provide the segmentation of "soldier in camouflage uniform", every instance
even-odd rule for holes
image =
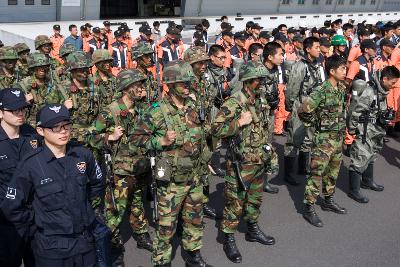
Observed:
[[[130,144],[127,135],[133,126],[137,124],[147,107],[145,100],[146,94],[144,87],[144,83],[147,77],[135,69],[121,71],[117,77],[117,88],[121,96],[103,109],[92,125],[87,136],[87,143],[93,148],[100,150],[105,147],[109,149],[112,157],[115,188],[108,188],[106,195],[106,220],[108,225],[112,232],[114,249],[121,255],[118,261],[123,262],[123,244],[120,235],[120,226],[127,207],[130,211],[130,221],[133,231],[137,238],[137,247],[152,251],[152,243],[148,231],[148,222],[145,217],[142,198],[145,183],[144,179],[148,179],[150,172],[149,168],[144,168],[146,156],[141,149]],[[116,208],[113,206],[112,197],[110,190],[114,190]],[[96,50],[93,54],[93,57],[98,50]]]
[[[59,75],[61,81],[70,79],[70,72],[68,72],[68,67],[66,63],[67,59],[66,61],[68,55],[76,51],[75,46],[69,43],[66,43],[61,46],[59,53],[60,57],[62,60],[62,65],[57,68],[57,72]]]
[[[350,188],[349,197],[361,203],[366,203],[370,200],[360,192],[360,187],[376,191],[384,191],[384,186],[374,183],[373,166],[378,154],[383,147],[383,139],[385,136],[387,126],[394,116],[393,110],[388,110],[387,103],[387,95],[389,91],[397,81],[400,75],[398,70],[394,66],[389,66],[374,73],[372,82],[366,82],[362,80],[353,81],[351,102],[348,110],[347,125],[349,134],[356,135],[356,139],[352,144],[350,148],[350,156],[351,162],[349,168]]]
[[[190,90],[191,72],[190,67],[187,63],[179,61],[172,61],[165,65],[163,79],[169,90],[168,95],[158,102],[153,104],[136,127],[132,137],[133,143],[157,154],[155,168],[155,176],[157,180],[158,214],[155,237],[153,243],[153,251],[152,262],[154,266],[171,266],[171,259],[172,247],[171,242],[176,229],[178,215],[181,213],[183,222],[182,245],[187,255],[186,266],[207,266],[199,252],[202,246],[203,226],[203,184],[199,173],[201,169],[201,147],[204,141],[204,131],[195,104],[190,96]]]
[[[97,86],[89,76],[89,72],[92,65],[91,60],[84,52],[79,51],[68,54],[67,61],[68,69],[71,73],[71,77],[69,80],[65,80],[58,84],[56,86],[46,97],[46,102],[50,104],[55,103],[63,104],[70,110],[72,120],[74,121],[72,135],[72,139],[83,142],[87,129],[97,117],[101,108],[102,109],[104,96]]]
[[[149,43],[140,41],[131,48],[131,53],[132,61],[137,61],[137,69],[147,77],[148,77],[145,83],[145,88],[147,93],[146,98],[148,103],[150,104],[158,100],[160,96],[158,83],[154,75],[149,69],[154,68],[154,51]]]
[[[214,136],[232,144],[228,152],[227,174],[225,178],[225,204],[221,229],[224,234],[224,251],[229,260],[235,263],[241,263],[242,257],[236,245],[234,234],[238,227],[242,213],[248,228],[245,237],[248,242],[258,242],[265,245],[272,245],[276,242],[273,237],[265,235],[258,225],[258,221],[262,199],[264,174],[271,161],[271,146],[268,142],[268,122],[269,108],[262,104],[265,100],[260,89],[262,85],[262,81],[269,73],[260,61],[250,61],[241,66],[239,73],[239,80],[244,83],[241,90],[232,94],[223,104],[212,126],[212,132]],[[236,160],[240,162],[238,173],[234,169]],[[241,173],[242,181],[237,174]]]
[[[47,75],[50,65],[47,57],[40,53],[36,52],[29,55],[27,61],[29,70],[31,75],[25,78],[16,85],[16,87],[22,89],[26,95],[27,100],[31,103],[29,111],[27,115],[27,121],[31,126],[35,127],[36,123],[36,114],[45,103],[45,98],[55,86],[51,81]]]
[[[105,95],[104,103],[102,104],[107,105],[112,102],[114,95],[116,91],[116,79],[111,71],[112,61],[113,59],[110,54],[108,50],[104,49],[98,49],[93,52],[92,56],[92,60],[97,70],[93,75],[94,82],[100,89]]]
[[[60,65],[60,62],[56,59],[52,57],[51,57],[50,53],[53,48],[52,47],[52,42],[48,36],[44,35],[38,35],[35,39],[34,41],[35,49],[39,52],[45,55],[48,59],[50,63],[49,73],[48,74],[50,78],[51,78],[53,83],[59,83],[60,81],[59,77],[59,73],[57,73],[57,70]]]
[[[30,52],[30,48],[24,43],[18,43],[14,45],[14,49],[15,49],[19,57],[19,58],[16,65],[17,69],[16,71],[17,73],[17,82],[21,81],[21,80],[30,75],[28,67],[27,58]]]
[[[5,47],[0,48],[0,90],[5,88],[9,88],[13,86],[17,81],[17,73],[15,69],[16,64],[19,58],[18,55],[13,47],[7,46],[3,46]]]
[[[209,57],[203,47],[194,47],[186,50],[183,55],[184,61],[191,65],[194,75],[191,90],[191,96],[196,106],[196,110],[200,114],[200,118],[202,125],[204,134],[209,132],[211,121],[211,114],[214,104],[214,100],[216,96],[216,92],[210,92],[210,84],[205,75],[207,68]],[[201,147],[202,155],[202,168],[201,172],[203,184],[204,201],[203,202],[203,210],[204,216],[213,219],[217,218],[216,211],[209,204],[210,189],[209,182],[209,171],[208,164],[211,158],[211,152],[212,148],[205,143]],[[205,136],[206,140],[211,140],[211,136]]]
[[[323,223],[315,212],[314,205],[319,195],[322,181],[322,192],[324,196],[321,206],[323,210],[331,211],[340,214],[345,214],[346,210],[338,205],[333,199],[334,193],[342,159],[342,146],[345,129],[345,102],[346,87],[341,85],[345,78],[346,72],[346,61],[337,54],[327,59],[326,64],[326,68],[329,78],[320,85],[313,89],[310,95],[306,97],[298,109],[298,114],[300,118],[306,126],[314,128],[314,134],[311,149],[311,174],[309,175],[306,183],[304,197],[305,209],[303,216],[309,223],[317,227],[322,227]]]
[[[310,153],[312,138],[312,128],[305,127],[299,118],[297,112],[298,107],[302,104],[303,100],[309,95],[316,86],[321,85],[325,78],[325,73],[322,65],[318,60],[320,53],[320,48],[319,39],[315,37],[308,37],[303,41],[304,50],[306,57],[294,63],[291,69],[285,92],[285,109],[291,113],[287,126],[288,135],[285,147],[284,159],[285,179],[289,184],[297,186],[299,183],[296,179],[293,172],[294,170],[295,159],[297,155],[297,150],[299,150],[298,163],[298,174],[305,175],[310,173]]]

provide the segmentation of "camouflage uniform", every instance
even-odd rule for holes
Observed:
[[[112,195],[109,190],[114,190],[109,187],[106,193],[106,219],[108,227],[111,229],[115,247],[119,247],[119,228],[127,207],[130,211],[130,223],[134,233],[139,236],[145,233],[147,238],[147,244],[139,243],[144,238],[138,239],[138,246],[151,250],[151,242],[148,232],[148,222],[145,217],[142,198],[143,192],[144,178],[150,175],[150,170],[143,168],[139,163],[143,163],[146,157],[144,150],[130,144],[127,135],[123,135],[118,141],[109,141],[108,136],[113,133],[115,127],[122,126],[126,134],[138,122],[147,106],[144,101],[138,100],[134,102],[134,106],[127,108],[121,95],[119,98],[101,110],[99,115],[92,125],[87,136],[87,144],[93,148],[100,150],[104,147],[109,147],[112,156],[115,188],[114,191],[116,208],[113,206]],[[139,81],[144,82],[147,78],[136,70],[123,70],[118,74],[117,81],[117,87],[120,92],[127,88],[131,84]]]
[[[5,47],[0,48],[0,65],[1,63],[0,70],[0,90],[5,88],[9,88],[13,86],[17,82],[17,78],[16,74],[15,70],[12,76],[7,75],[4,70],[4,67],[2,61],[5,60],[13,60],[17,61],[19,58],[14,48],[9,46],[5,46]]]
[[[27,61],[24,62],[20,56],[19,61],[18,59],[16,67],[17,77],[17,82],[18,82],[25,78],[29,76],[29,69]],[[18,55],[20,55],[20,53],[27,52],[29,53],[30,52],[30,48],[24,43],[18,43],[14,45],[14,49],[15,49]]]
[[[29,69],[32,73],[31,75],[25,78],[16,85],[16,87],[22,89],[25,94],[32,94],[33,98],[30,108],[29,112],[26,117],[27,123],[34,127],[36,124],[36,114],[45,103],[45,98],[54,87],[55,85],[51,83],[48,77],[46,77],[44,83],[41,85],[39,85],[35,76],[34,71],[35,67],[45,66],[49,67],[50,64],[47,57],[40,53],[36,52],[29,55],[27,60]]]
[[[178,214],[182,215],[183,223],[182,246],[189,254],[198,253],[202,246],[203,222],[203,186],[199,174],[201,145],[203,141],[203,131],[197,111],[191,98],[185,98],[184,108],[177,108],[169,95],[153,105],[136,127],[131,139],[136,145],[144,147],[148,150],[155,150],[158,154],[156,168],[158,183],[157,193],[158,201],[158,212],[159,220],[156,226],[156,233],[153,243],[153,252],[152,261],[153,265],[167,264],[171,262],[172,247],[171,242],[175,231]],[[174,82],[190,82],[187,72],[188,66],[181,66],[186,63],[171,61],[164,69],[163,81],[169,86],[170,94],[175,94]],[[176,137],[174,143],[168,146],[161,146],[159,139],[165,135],[167,131],[176,131]]]
[[[97,85],[95,85],[91,78],[86,79],[86,88],[82,89],[78,88],[72,79],[64,81],[56,85],[56,86],[46,97],[46,103],[56,103],[63,104],[67,99],[72,99],[73,105],[71,112],[71,118],[74,122],[73,126],[73,130],[71,134],[71,138],[83,143],[85,134],[88,128],[97,117],[102,106],[103,97]],[[70,53],[67,58],[67,63],[70,71],[76,69],[89,68],[92,66],[91,61],[82,51]]]
[[[76,51],[75,47],[71,44],[69,43],[65,43],[67,44],[63,44],[60,49],[59,54],[63,61],[63,64],[57,68],[57,72],[59,75],[61,81],[70,79],[70,72],[68,72],[68,67],[66,63],[66,59],[68,55]]]
[[[60,81],[60,79],[57,73],[57,68],[61,65],[59,61],[48,54],[49,55],[44,55],[48,58],[50,65],[49,77],[51,78],[53,83],[59,83]],[[40,51],[40,47],[47,44],[51,44],[52,46],[52,42],[48,36],[44,35],[38,35],[35,39],[34,41],[35,49],[39,51]]]
[[[93,77],[94,81],[94,82],[99,88],[102,93],[105,97],[103,101],[103,105],[107,105],[111,103],[113,99],[114,95],[116,91],[116,79],[112,73],[110,68],[109,72],[102,71],[103,74],[107,77],[105,81],[99,74],[100,71],[98,67],[97,70]],[[109,53],[109,51],[104,49],[98,49],[93,52],[92,57],[93,64],[98,64],[105,61],[109,61],[111,62],[113,60]]]

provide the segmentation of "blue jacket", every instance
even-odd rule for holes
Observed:
[[[77,51],[82,51],[83,49],[83,41],[81,37],[80,36],[76,37],[76,38],[71,35],[64,40],[64,44],[69,43],[73,45]]]

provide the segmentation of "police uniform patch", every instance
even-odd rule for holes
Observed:
[[[86,162],[80,162],[76,164],[77,168],[79,171],[79,172],[83,174],[84,172],[85,174],[86,168]]]
[[[35,138],[35,140],[31,140],[30,143],[31,147],[34,149],[36,149],[38,146],[38,142]]]
[[[98,180],[102,179],[102,172],[100,167],[98,163],[96,162],[98,161],[95,161],[96,171],[96,177]]]
[[[7,190],[6,198],[14,200],[16,197],[16,193],[17,193],[15,188],[8,187]]]

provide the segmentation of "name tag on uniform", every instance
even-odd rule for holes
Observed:
[[[0,155],[0,160],[7,159],[8,158],[7,155]]]
[[[41,179],[40,183],[41,185],[46,184],[54,181],[53,180],[52,178],[43,178],[45,179]]]

